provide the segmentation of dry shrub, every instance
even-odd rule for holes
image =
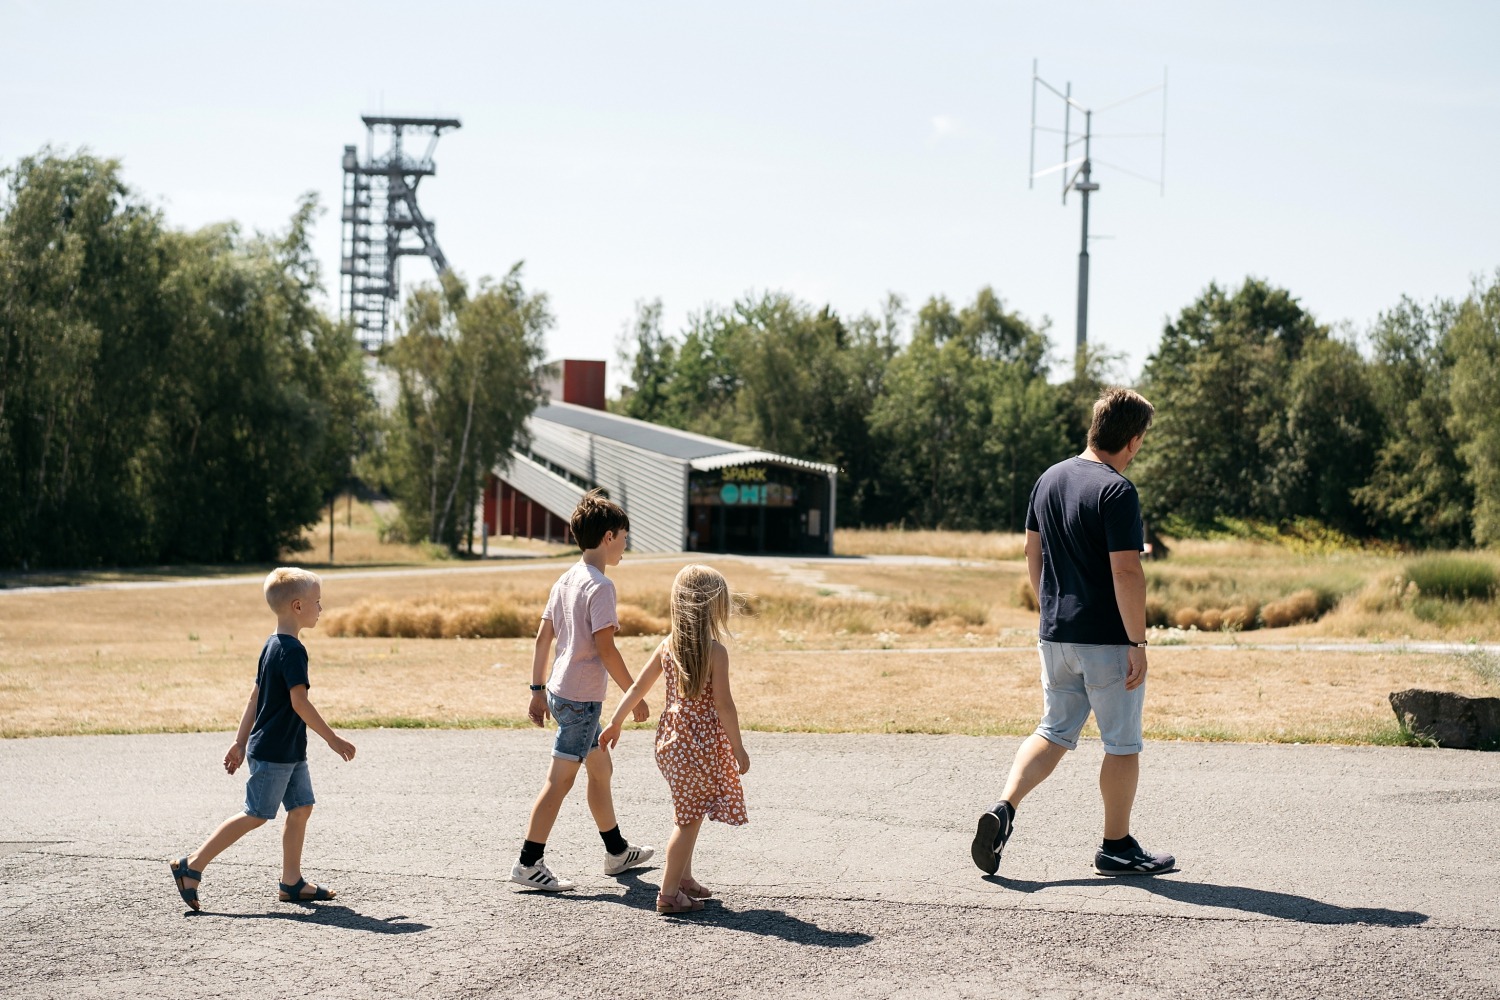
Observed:
[[[942,616],[944,610],[933,605],[921,602],[907,602],[904,607],[904,616],[907,621],[919,628],[926,628]]]
[[[1200,627],[1201,621],[1201,613],[1197,608],[1191,607],[1179,608],[1173,617],[1173,622],[1177,628],[1186,630]]]
[[[1039,611],[1037,596],[1028,578],[1022,577],[1016,584],[1014,595],[1014,601],[1015,605],[1030,611]]]
[[[617,616],[619,624],[619,635],[623,637],[665,635],[670,629],[670,621],[666,618],[654,615],[634,604],[618,604],[617,609]]]
[[[959,601],[939,604],[927,602],[907,602],[902,606],[901,613],[905,620],[919,629],[927,628],[935,624],[946,627],[964,627],[984,625],[988,618],[988,612],[977,605]]]
[[[1268,603],[1261,609],[1261,619],[1268,628],[1285,627],[1303,622],[1316,620],[1323,609],[1323,603],[1317,591],[1305,588],[1279,600]]]
[[[1146,603],[1146,617],[1147,625],[1151,627],[1166,627],[1174,623],[1165,601],[1158,597],[1148,596]]]
[[[1201,611],[1198,624],[1201,631],[1219,631],[1224,623],[1224,613],[1221,609],[1208,608]]]
[[[1222,627],[1237,631],[1255,629],[1257,622],[1258,606],[1253,603],[1245,603],[1224,609]]]
[[[540,610],[519,607],[499,599],[486,604],[471,603],[441,603],[458,599],[443,595],[436,598],[425,598],[402,602],[369,601],[332,611],[325,615],[320,626],[331,636],[438,639],[443,638],[515,638],[533,635]]]

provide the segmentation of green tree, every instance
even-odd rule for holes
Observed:
[[[871,410],[870,425],[883,458],[884,478],[894,486],[903,515],[925,527],[1020,529],[1024,524],[1025,503],[1036,477],[1068,451],[1058,392],[1046,382],[1047,339],[1014,314],[1006,314],[991,289],[982,289],[973,305],[956,312],[946,298],[932,298],[918,312],[911,343],[890,362],[881,395]]]
[[[124,185],[116,163],[84,154],[68,157],[45,151],[6,173],[7,193],[0,215],[0,565],[271,560],[314,520],[346,444],[329,431],[333,422],[358,411],[365,393],[352,336],[323,317],[312,304],[318,277],[307,238],[316,203],[305,199],[285,235],[245,238],[230,224],[189,234],[167,230],[156,213]]]
[[[1272,439],[1273,460],[1268,487],[1276,502],[1275,513],[1280,519],[1311,515],[1349,534],[1367,535],[1371,523],[1356,504],[1354,492],[1369,480],[1382,439],[1382,420],[1375,401],[1366,362],[1353,345],[1334,339],[1313,339],[1306,342],[1302,355],[1291,365],[1286,392],[1286,407],[1279,423],[1262,436]]]
[[[619,354],[630,370],[630,382],[622,388],[622,394],[612,408],[626,416],[650,422],[662,421],[667,415],[668,386],[673,377],[676,360],[676,344],[661,331],[662,305],[660,298],[636,303],[636,318],[626,332]]]
[[[1473,491],[1472,528],[1474,541],[1482,545],[1500,544],[1500,376],[1500,271],[1489,285],[1480,283],[1458,309],[1448,337],[1448,348],[1453,360],[1451,387],[1453,412],[1449,423],[1458,442],[1457,449],[1466,466],[1465,479]]]
[[[545,296],[524,290],[519,263],[499,283],[483,278],[472,292],[458,276],[445,274],[439,284],[415,289],[404,304],[404,332],[384,353],[399,383],[399,403],[388,428],[392,483],[409,534],[456,549],[467,532],[487,474],[506,459],[514,443],[523,441],[524,421],[543,397],[532,373],[542,358],[542,336],[552,323]]]
[[[1368,479],[1352,491],[1355,502],[1384,537],[1425,545],[1454,546],[1469,542],[1473,496],[1453,434],[1453,408],[1450,389],[1454,359],[1446,344],[1457,307],[1441,300],[1426,308],[1404,297],[1395,308],[1379,316],[1371,333],[1373,355],[1368,370],[1374,398],[1386,429]]]
[[[157,400],[159,436],[151,462],[157,510],[163,512],[159,545],[168,560],[268,561],[296,543],[304,527],[316,520],[329,494],[346,480],[357,426],[369,413],[371,398],[353,331],[330,321],[312,302],[320,277],[310,245],[311,221],[317,214],[316,198],[307,196],[284,234],[245,236],[231,223],[171,237],[173,266],[163,280],[163,293],[173,320],[171,363]]]
[[[169,347],[157,289],[167,263],[160,217],[125,187],[116,162],[85,155],[68,158],[46,150],[3,173],[7,193],[0,209],[0,565],[73,564],[101,559],[129,561],[150,557],[153,517],[135,458],[139,444],[152,430],[151,391]]]
[[[1274,518],[1281,507],[1272,480],[1291,370],[1310,341],[1325,339],[1328,332],[1303,311],[1289,292],[1249,278],[1232,296],[1213,283],[1165,329],[1158,350],[1146,361],[1142,390],[1157,408],[1150,448],[1142,452],[1139,474],[1148,515],[1155,518],[1169,515],[1206,525],[1221,516]]]

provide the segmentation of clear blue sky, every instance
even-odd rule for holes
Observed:
[[[1050,317],[1062,355],[1072,353],[1079,223],[1076,202],[1060,206],[1056,178],[1026,189],[1031,63],[1096,107],[1154,84],[1170,68],[1166,192],[1101,166],[1093,209],[1093,258],[1090,339],[1127,355],[1132,374],[1155,346],[1163,323],[1212,281],[1233,285],[1253,274],[1289,288],[1321,320],[1364,327],[1400,297],[1462,296],[1472,277],[1500,268],[1500,189],[1491,178],[1500,155],[1500,4],[1485,2],[1040,3],[928,2],[346,3],[0,2],[0,163],[51,145],[121,158],[128,181],[184,228],[230,218],[261,230],[282,227],[302,191],[319,191],[329,209],[316,234],[327,286],[336,295],[341,147],[363,141],[362,112],[457,115],[464,125],[438,144],[438,171],[420,195],[451,261],[466,276],[498,275],[523,258],[528,286],[547,292],[557,319],[548,354],[609,358],[637,299],[661,297],[671,331],[706,303],[726,303],[751,289],[781,289],[848,314],[876,310],[889,290],[916,304],[937,293],[962,304],[986,283],[1030,318]],[[1100,141],[1095,157],[1154,175],[1159,152],[1149,140]],[[1099,119],[1098,130],[1154,131],[1160,106],[1148,98]],[[431,277],[425,260],[406,260],[407,281]]]

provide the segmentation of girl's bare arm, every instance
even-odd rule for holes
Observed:
[[[747,773],[750,765],[749,757],[744,748],[735,704],[732,697],[729,680],[729,660],[726,648],[717,642],[713,646],[710,662],[714,704],[723,727],[730,741],[741,774]]]
[[[637,703],[641,702],[662,673],[662,647],[659,645],[641,672],[628,689],[617,706],[608,726],[600,735],[600,745],[610,749],[617,743],[625,718],[631,714]]]

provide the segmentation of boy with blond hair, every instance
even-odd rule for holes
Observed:
[[[606,568],[620,563],[628,540],[629,521],[624,511],[599,489],[583,495],[571,517],[570,526],[583,555],[553,586],[536,636],[528,718],[541,727],[549,714],[558,724],[549,772],[532,810],[520,856],[512,871],[511,880],[529,888],[551,892],[572,891],[576,883],[556,877],[543,860],[547,838],[581,765],[587,770],[589,807],[606,849],[605,874],[615,875],[644,864],[654,855],[654,847],[631,845],[620,833],[611,796],[612,763],[607,749],[600,746],[602,704],[611,678],[625,691],[634,683],[614,640],[618,625],[614,584],[606,577]],[[633,718],[639,723],[649,717],[649,709],[642,701],[635,706]],[[558,652],[548,673],[549,651],[555,638]]]
[[[353,760],[357,748],[334,733],[309,700],[308,658],[299,631],[314,628],[321,614],[321,585],[317,575],[297,567],[273,569],[264,582],[265,599],[277,618],[277,629],[262,648],[256,677],[234,741],[222,761],[231,776],[248,759],[250,772],[244,810],[226,819],[196,851],[168,864],[182,899],[195,911],[201,909],[197,890],[208,862],[248,833],[276,817],[278,805],[286,808],[279,899],[284,902],[307,902],[334,899],[335,893],[320,885],[308,885],[301,874],[301,858],[307,823],[315,802],[306,759],[306,730],[311,727],[344,761]]]

